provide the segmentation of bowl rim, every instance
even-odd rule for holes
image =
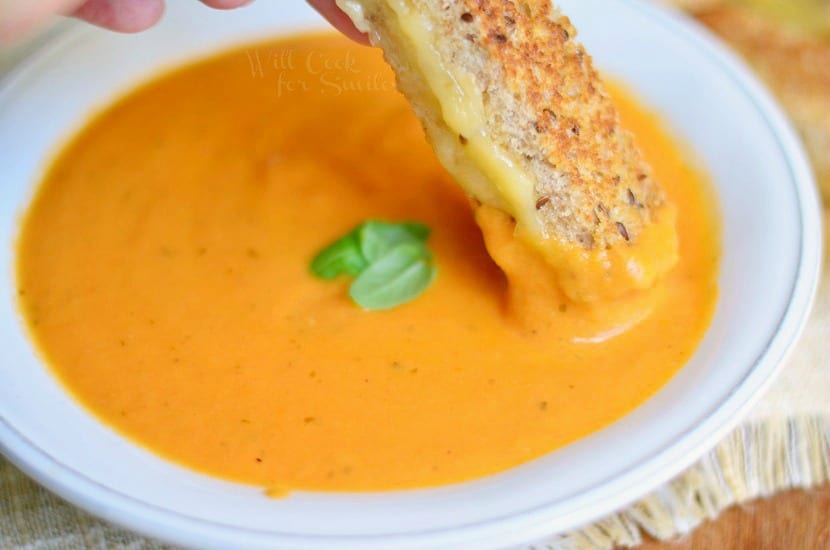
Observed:
[[[775,137],[790,170],[800,218],[798,264],[788,302],[775,331],[745,375],[724,400],[708,412],[705,420],[692,429],[679,433],[654,451],[647,462],[631,467],[612,479],[604,479],[579,495],[589,502],[573,508],[567,516],[587,521],[601,517],[637,499],[686,469],[721,440],[773,383],[804,327],[818,287],[822,265],[822,241],[820,204],[810,165],[800,141],[786,116],[764,87],[737,56],[726,50],[712,34],[678,14],[640,0],[624,0],[634,9],[639,10],[693,42],[744,92]],[[0,451],[22,471],[62,497],[90,512],[114,523],[177,544],[215,544],[220,541],[238,541],[241,534],[246,545],[277,544],[308,547],[327,547],[333,543],[366,547],[386,547],[391,544],[419,546],[447,542],[450,534],[453,544],[466,546],[472,543],[496,544],[502,541],[491,531],[508,532],[521,523],[523,540],[551,534],[545,511],[553,504],[518,510],[507,516],[457,527],[430,529],[393,535],[309,535],[283,534],[226,524],[164,509],[99,483],[91,477],[64,464],[41,449],[0,415]],[[0,98],[43,57],[52,54],[87,33],[90,29],[75,27],[54,37],[10,71],[0,82]],[[610,485],[617,489],[614,497],[599,505],[589,497]]]

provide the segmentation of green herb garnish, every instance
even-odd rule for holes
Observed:
[[[391,308],[414,299],[429,287],[437,274],[432,255],[425,243],[430,234],[430,228],[423,224],[410,222],[404,223],[390,223],[371,220],[359,225],[346,235],[324,249],[314,259],[311,264],[312,273],[323,279],[330,280],[342,275],[356,276],[348,293],[356,303],[367,310],[382,310]]]
[[[361,252],[361,248],[356,233],[352,232],[331,245],[318,254],[312,262],[311,267],[314,274],[321,278],[328,280],[333,279],[342,274],[356,276],[367,267],[368,263]]]

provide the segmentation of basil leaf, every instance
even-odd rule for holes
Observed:
[[[431,255],[424,244],[418,240],[400,244],[376,261],[372,263],[355,279],[350,289],[350,296],[358,305],[368,310],[385,310],[414,299],[430,286],[437,274],[437,268],[431,263]]]
[[[359,225],[346,235],[319,253],[312,262],[311,269],[314,274],[324,279],[332,279],[342,274],[357,276],[350,287],[350,296],[359,305],[368,310],[382,310],[391,308],[413,299],[430,286],[438,272],[432,261],[432,255],[425,243],[430,234],[430,228],[423,224],[415,222],[392,223],[371,220]]]
[[[357,231],[360,250],[363,256],[370,264],[386,255],[391,250],[401,244],[409,242],[420,242],[426,240],[431,230],[423,224],[413,223],[396,224],[377,221],[368,221],[358,227]]]
[[[311,271],[319,277],[328,280],[333,279],[342,274],[357,275],[363,271],[369,264],[361,252],[357,235],[355,230],[324,249],[314,258],[311,264]]]
[[[402,227],[415,237],[422,241],[426,241],[430,235],[431,231],[430,227],[424,224],[416,222],[405,222],[399,225]]]

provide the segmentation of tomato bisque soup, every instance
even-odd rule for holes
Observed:
[[[366,491],[436,486],[482,477],[530,461],[612,424],[656,393],[689,360],[711,320],[717,298],[718,226],[707,182],[656,117],[618,86],[610,86],[626,127],[632,131],[676,210],[680,261],[653,289],[607,302],[571,303],[549,283],[544,269],[509,236],[509,219],[483,208],[474,217],[468,199],[440,166],[379,52],[330,35],[307,35],[231,52],[182,68],[144,85],[93,118],[53,161],[22,223],[17,264],[20,308],[41,356],[72,395],[102,422],[154,453],[199,472],[280,492],[286,490]],[[349,277],[325,281],[311,275],[310,262],[321,249],[367,219],[422,222],[432,229],[428,242],[439,276],[420,297],[386,311],[364,311],[349,298]],[[509,271],[511,284],[487,252],[481,227],[487,232],[490,251]]]

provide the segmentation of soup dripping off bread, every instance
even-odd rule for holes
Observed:
[[[338,0],[338,4],[384,53],[397,75],[399,88],[410,101],[442,163],[471,196],[475,206],[498,209],[515,220],[515,232],[543,254],[553,268],[566,295],[576,301],[594,301],[650,286],[677,261],[674,211],[635,144],[632,135],[621,127],[616,109],[569,19],[544,0]]]

